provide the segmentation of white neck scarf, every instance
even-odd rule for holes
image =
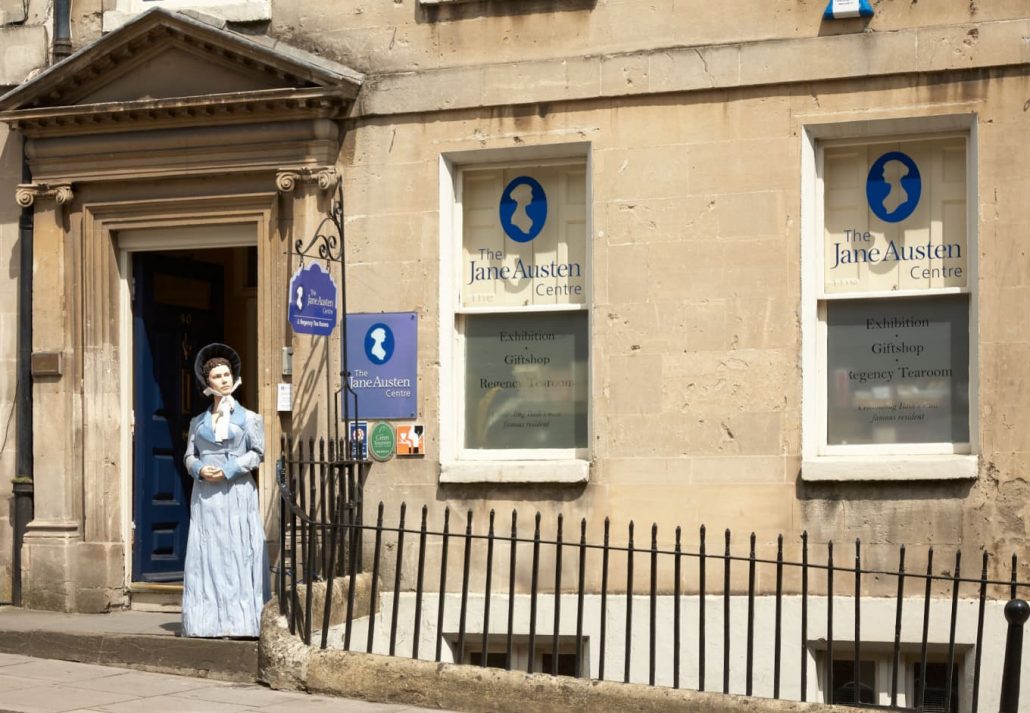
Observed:
[[[220,401],[217,410],[213,415],[213,421],[215,438],[219,442],[223,442],[228,438],[228,434],[230,415],[236,405],[235,399],[230,395],[224,395]],[[205,395],[218,396],[218,392],[208,386],[203,392]],[[242,382],[238,377],[230,393],[234,392],[238,389]]]

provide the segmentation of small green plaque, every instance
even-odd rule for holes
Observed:
[[[381,422],[374,425],[369,438],[369,451],[372,457],[378,461],[386,461],[393,457],[395,450],[396,442],[394,429],[389,423]]]

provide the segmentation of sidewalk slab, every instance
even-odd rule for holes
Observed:
[[[427,710],[392,704],[380,704],[294,692],[275,691],[256,684],[219,682],[204,678],[173,676],[62,661],[33,658],[0,653],[0,681],[13,682],[6,689],[0,686],[0,713],[188,713],[431,713]]]

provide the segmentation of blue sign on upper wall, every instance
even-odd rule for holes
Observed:
[[[921,178],[919,170],[914,160],[906,154],[898,151],[891,151],[880,156],[871,166],[866,183],[866,193],[869,206],[872,211],[879,219],[889,223],[895,223],[903,221],[915,211],[921,196]]]
[[[288,319],[295,332],[325,336],[331,334],[337,324],[337,287],[332,277],[316,261],[304,267],[299,268],[290,280],[289,295]]]
[[[870,17],[874,15],[874,10],[868,0],[830,0],[825,10],[824,15],[824,19],[840,19],[858,17]]]
[[[351,374],[350,384],[357,397],[357,417],[363,419],[411,419],[417,416],[417,314],[413,312],[392,313],[348,314],[346,322],[347,367]],[[351,418],[355,418],[355,406],[352,400],[348,411]]]
[[[499,205],[499,216],[502,228],[507,236],[516,242],[523,243],[531,241],[539,235],[547,221],[548,203],[544,189],[538,181],[528,176],[520,176],[509,182],[502,193]]]

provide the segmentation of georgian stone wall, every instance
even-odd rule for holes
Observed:
[[[597,539],[605,515],[620,534],[631,519],[642,529],[657,521],[663,545],[679,524],[691,546],[702,522],[714,533],[731,527],[741,548],[753,529],[767,555],[782,531],[792,557],[805,529],[816,547],[862,539],[869,564],[894,565],[899,543],[910,545],[913,569],[927,544],[976,557],[981,546],[998,555],[992,574],[1002,575],[1008,554],[1024,546],[1030,449],[1024,379],[1029,327],[1022,308],[1030,263],[1022,245],[1030,215],[1025,199],[1030,172],[1020,159],[1025,131],[1028,20],[1022,0],[983,3],[880,3],[872,20],[823,21],[824,2],[641,3],[636,0],[536,0],[427,3],[418,1],[272,2],[272,22],[232,26],[265,43],[285,42],[368,73],[355,106],[340,124],[345,133],[337,167],[344,180],[350,310],[357,312],[412,311],[419,313],[419,421],[427,428],[426,457],[375,465],[366,500],[431,505],[437,523],[444,506],[473,509],[480,524],[490,511],[544,512],[544,523],[588,517],[591,539]],[[812,125],[866,126],[907,120],[905,132],[943,116],[975,116],[976,205],[971,206],[978,254],[975,276],[978,473],[976,480],[813,483],[802,480],[802,411],[803,253],[805,130]],[[487,157],[498,164],[542,155],[586,157],[589,183],[588,236],[590,303],[590,470],[588,482],[575,484],[440,484],[441,401],[449,397],[451,363],[441,349],[455,328],[440,302],[446,251],[457,250],[452,225],[441,212],[446,171]],[[12,404],[16,273],[17,210],[12,199],[21,164],[20,141],[3,130],[0,137],[0,265],[0,427]],[[17,84],[46,63],[48,31],[42,3],[8,0],[0,5],[0,39],[25,46],[0,58],[0,83]],[[73,3],[72,38],[76,50],[99,37],[102,13],[117,10],[113,1]],[[0,456],[0,501],[9,493],[16,423]],[[0,601],[10,549],[6,508],[0,508]],[[309,207],[277,217],[308,229],[317,218]],[[229,187],[226,177],[195,184],[189,196]],[[153,183],[126,182],[125,196],[146,196]],[[282,344],[267,342],[262,358],[277,366]],[[266,364],[266,389],[279,375]]]

